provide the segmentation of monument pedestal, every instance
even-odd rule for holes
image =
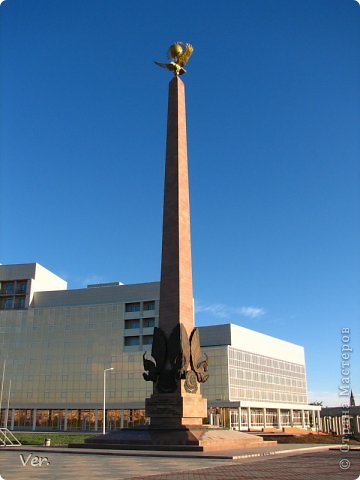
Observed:
[[[108,434],[86,439],[84,444],[70,444],[68,447],[104,449],[164,451],[197,451],[201,452],[233,450],[237,449],[267,447],[276,445],[277,441],[264,441],[261,437],[251,434],[236,431],[220,429],[215,427],[201,426],[168,426],[170,428],[149,426],[150,427],[140,427],[112,432]]]
[[[150,398],[145,399],[146,416],[151,418],[151,425],[155,427],[172,426],[177,427],[187,425],[202,425],[202,419],[207,417],[207,400],[199,393],[188,393],[184,391],[180,395],[178,392],[166,394],[162,393],[153,393]],[[183,384],[183,379],[181,382],[181,389],[184,390]]]

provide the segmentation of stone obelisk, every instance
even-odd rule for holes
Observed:
[[[153,382],[153,395],[145,400],[145,415],[150,418],[150,426],[123,429],[87,439],[84,444],[70,444],[77,447],[102,448],[106,445],[109,448],[163,450],[208,450],[258,447],[272,443],[261,438],[239,432],[209,428],[202,425],[202,421],[207,415],[207,401],[200,394],[200,384],[207,381],[207,355],[201,353],[199,333],[194,325],[191,257],[190,222],[186,129],[185,96],[184,84],[179,76],[186,72],[184,68],[194,48],[189,44],[175,43],[169,49],[170,63],[156,63],[160,66],[166,68],[175,74],[169,85],[166,158],[164,200],[159,326],[155,327],[151,352],[145,352],[143,356],[144,370],[143,376],[145,380]]]
[[[185,327],[189,336],[194,327],[191,252],[190,225],[190,216],[187,149],[186,126],[185,93],[184,82],[176,75],[170,82],[169,86],[165,176],[163,216],[162,251],[160,295],[159,327],[169,336],[174,327],[181,322]]]
[[[207,402],[200,394],[199,382],[206,381],[208,375],[200,376],[196,369],[198,362],[193,359],[199,358],[200,350],[198,333],[194,329],[194,317],[192,277],[188,168],[186,128],[185,93],[184,84],[176,72],[169,84],[165,175],[163,215],[162,250],[159,318],[159,327],[155,333],[152,354],[158,367],[161,357],[157,351],[167,348],[166,358],[163,362],[162,372],[153,375],[154,393],[146,402],[146,415],[150,417],[152,426],[201,425],[203,418],[207,416]],[[171,48],[177,48],[176,44]]]

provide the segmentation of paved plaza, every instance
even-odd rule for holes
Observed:
[[[238,460],[179,456],[126,455],[110,454],[86,454],[81,452],[73,454],[50,450],[46,452],[34,451],[30,457],[31,450],[15,451],[8,450],[0,450],[0,476],[5,480],[45,479],[52,480],[68,479],[83,480],[89,480],[101,478],[109,480],[131,479],[174,480],[256,479],[297,480],[353,480],[358,479],[360,472],[360,451],[355,451],[344,454],[337,450],[318,450],[310,453],[306,452],[301,453],[297,452],[273,455],[242,458]],[[37,457],[47,457],[42,466],[37,465]],[[347,460],[351,466],[347,469],[341,469],[339,461],[343,461],[342,466],[347,467]],[[32,460],[35,465],[31,465]]]
[[[273,457],[265,457],[251,458],[235,461],[229,464],[198,470],[179,472],[152,476],[150,480],[223,480],[227,479],[252,480],[260,479],[271,480],[360,480],[360,452],[354,452],[347,454],[346,459],[350,461],[350,468],[346,470],[342,470],[339,465],[339,461],[343,458],[338,452],[322,451],[322,452],[302,454],[302,455],[284,455]],[[137,480],[141,480],[149,477],[143,476],[133,478]]]

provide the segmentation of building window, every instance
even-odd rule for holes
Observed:
[[[143,303],[143,309],[144,311],[148,311],[155,310],[155,301],[147,301]]]
[[[155,326],[155,318],[144,318],[143,321],[143,328],[150,328]]]
[[[125,311],[128,312],[139,312],[140,310],[140,302],[136,302],[132,303],[127,303],[125,306]]]
[[[132,319],[130,320],[125,320],[125,329],[136,329],[140,328],[140,320],[138,319]]]
[[[140,340],[139,336],[132,336],[128,337],[125,337],[124,340],[124,346],[136,346],[140,345]]]
[[[0,301],[0,309],[25,309],[25,297],[27,290],[27,280],[17,280],[15,281],[10,281],[0,282],[0,294],[2,298]]]
[[[14,306],[15,309],[24,309],[25,307],[25,297],[15,297],[15,301]]]
[[[1,287],[1,293],[4,294],[11,295],[15,293],[15,282],[2,282]]]
[[[11,297],[7,298],[5,298],[1,300],[1,309],[12,309],[13,307],[13,298]]]
[[[151,345],[153,341],[153,336],[151,335],[144,335],[142,338],[142,344],[145,345]]]
[[[20,280],[22,281],[17,281],[16,286],[16,294],[25,294],[27,289],[27,281],[25,280]]]

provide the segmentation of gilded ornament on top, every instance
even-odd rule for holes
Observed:
[[[165,68],[173,72],[175,76],[181,75],[187,72],[184,67],[187,63],[194,50],[193,46],[188,43],[176,42],[169,47],[167,55],[170,61],[169,63],[163,63],[155,61],[154,63],[161,67]]]

